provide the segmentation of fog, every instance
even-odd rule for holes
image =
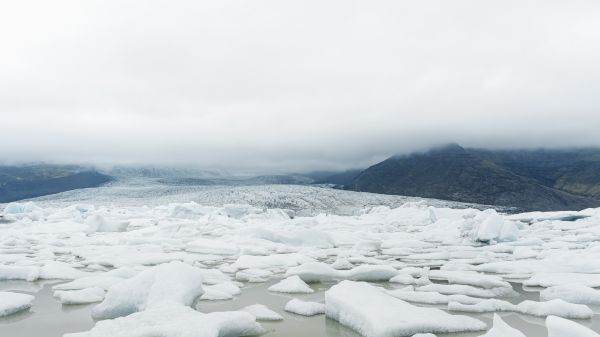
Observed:
[[[516,148],[600,146],[600,2],[596,1],[309,1],[58,1],[7,1],[0,6],[0,162],[48,161],[57,163],[184,165],[212,168],[303,171],[363,167],[395,153],[404,153],[455,141],[467,147]]]

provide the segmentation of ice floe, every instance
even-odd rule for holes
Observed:
[[[517,312],[525,314],[544,317],[551,316],[555,316],[574,319],[587,319],[592,317],[594,313],[590,308],[584,305],[569,303],[559,299],[539,302],[535,301],[527,300],[515,305],[503,300],[493,299],[487,299],[474,304],[465,304],[457,302],[448,302],[448,309],[452,311],[473,312],[479,313],[486,312],[498,312],[502,311],[509,312]]]
[[[26,294],[11,292],[0,291],[0,317],[10,315],[17,312],[27,309],[31,307],[34,300],[34,296]]]
[[[142,271],[138,275],[115,284],[109,288],[103,301],[92,309],[92,316],[97,319],[113,318],[128,315],[132,313],[163,305],[167,303],[177,303],[188,307],[205,292],[202,287],[202,272],[196,268],[180,262],[171,262]]]
[[[501,319],[499,315],[494,314],[493,321],[493,325],[491,329],[480,337],[527,337],[523,333],[516,329],[510,326]]]
[[[321,303],[316,302],[304,301],[297,299],[292,299],[285,304],[284,310],[290,312],[300,315],[307,316],[312,316],[325,313],[325,305]]]
[[[86,288],[79,290],[72,290],[68,291],[62,290],[58,290],[54,292],[54,296],[63,304],[81,304],[99,302],[104,299],[105,291],[104,289],[97,287],[90,288]]]
[[[268,288],[269,291],[287,293],[303,293],[307,294],[315,291],[309,287],[301,278],[295,275],[282,280]]]
[[[185,306],[172,303],[165,303],[164,305],[156,306],[150,309],[123,317],[96,322],[95,326],[90,330],[86,332],[67,334],[63,337],[104,337],[108,336],[131,337],[151,336],[172,337],[232,337],[257,335],[265,331],[256,321],[256,317],[246,311],[218,312],[204,314]]]
[[[554,286],[545,289],[540,292],[540,300],[546,300],[561,299],[571,303],[591,305],[600,305],[600,291],[584,285],[578,284],[569,284],[567,285]]]
[[[372,337],[383,337],[404,336],[419,333],[440,333],[484,330],[486,327],[485,323],[473,318],[457,315],[451,315],[439,309],[418,307],[386,294],[384,291],[366,283],[349,281],[343,281],[332,287],[325,293],[326,311],[327,317],[338,321],[365,336]]]
[[[276,312],[261,304],[255,304],[242,308],[241,310],[249,313],[256,317],[256,320],[269,321],[276,321],[283,320],[282,316]]]

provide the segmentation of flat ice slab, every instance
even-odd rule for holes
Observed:
[[[67,334],[63,337],[133,337],[150,336],[173,337],[231,337],[257,335],[265,331],[253,315],[245,311],[218,312],[203,314],[188,307],[176,304],[166,304],[144,311],[114,319],[99,321],[90,331],[79,333]]]
[[[312,316],[325,313],[325,305],[321,303],[315,302],[310,302],[304,301],[297,299],[292,299],[285,305],[284,310],[290,312],[301,315],[306,316]]]
[[[408,336],[419,333],[442,333],[472,331],[486,330],[486,324],[476,319],[465,316],[452,315],[438,309],[418,307],[386,294],[383,290],[366,283],[349,281],[343,281],[328,290],[325,294],[326,312],[327,317],[331,318],[367,337],[383,337]]]
[[[26,309],[30,308],[34,299],[34,296],[25,294],[10,292],[0,292],[0,317],[6,316]]]
[[[283,320],[282,316],[276,312],[261,304],[255,304],[243,308],[242,310],[251,314],[256,317],[257,320],[270,321],[276,321]]]

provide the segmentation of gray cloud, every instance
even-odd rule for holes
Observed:
[[[7,161],[45,160],[54,162],[185,164],[213,167],[299,170],[365,166],[388,155],[452,141],[469,146],[494,147],[554,147],[600,145],[600,4],[596,1],[319,1],[39,1],[9,1],[0,7],[0,75],[0,157]]]

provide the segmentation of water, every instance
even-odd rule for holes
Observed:
[[[243,289],[242,294],[230,301],[199,301],[196,305],[197,311],[206,312],[238,310],[246,306],[258,303],[263,304],[282,315],[285,320],[276,322],[260,322],[268,331],[265,336],[274,337],[322,337],[360,337],[357,333],[331,319],[327,319],[324,315],[305,317],[282,311],[285,303],[295,297],[303,300],[316,301],[324,301],[324,293],[332,284],[311,284],[316,293],[290,295],[268,292],[267,288],[276,281],[259,284],[247,284]],[[54,283],[12,282],[0,282],[0,289],[35,294],[36,298],[32,308],[28,311],[19,313],[0,319],[0,337],[60,337],[65,333],[89,330],[95,324],[90,315],[92,305],[62,305],[53,298],[51,287]],[[548,337],[543,318],[513,313],[498,313],[508,324],[522,331],[529,337]],[[539,300],[539,289],[524,289],[518,284],[512,285],[521,295],[517,298],[507,299],[514,303],[528,299]],[[581,320],[577,322],[591,328],[595,331],[600,331],[600,317],[596,314],[592,320]],[[493,313],[469,314],[491,326]],[[437,334],[441,337],[468,337],[481,336],[483,332],[448,334]],[[397,285],[382,283],[386,287],[393,288]],[[431,307],[443,308],[442,304]],[[600,308],[593,308],[596,313]]]
[[[90,314],[92,305],[63,305],[53,298],[51,289],[52,283],[32,283],[20,281],[10,281],[8,282],[0,282],[0,290],[5,291],[13,291],[35,295],[35,300],[32,307],[27,311],[23,311],[6,317],[0,318],[0,336],[5,337],[59,337],[66,333],[84,331],[89,330],[94,324]]]

